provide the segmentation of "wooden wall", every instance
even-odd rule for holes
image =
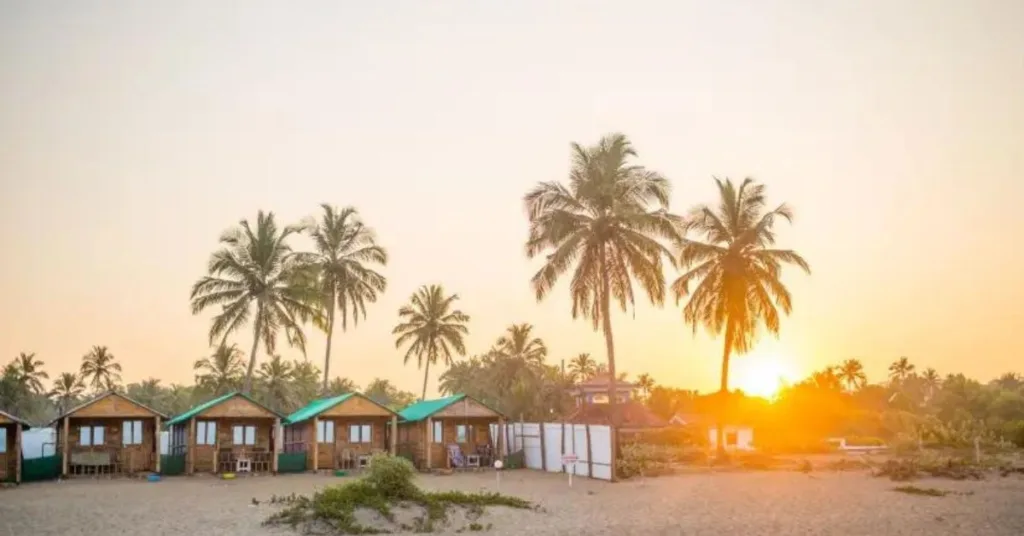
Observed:
[[[88,418],[92,417],[101,418],[154,418],[158,416],[156,413],[137,404],[117,394],[110,394],[67,415],[72,418]]]
[[[276,418],[272,420],[265,418],[246,418],[242,417],[228,418],[211,418],[197,417],[195,433],[198,433],[198,422],[203,421],[216,422],[216,445],[199,445],[195,436],[189,437],[189,441],[193,446],[195,461],[193,468],[194,472],[216,472],[216,450],[230,449],[235,452],[240,452],[244,450],[255,452],[270,452],[272,448],[271,438]],[[234,434],[233,429],[234,425],[255,426],[256,446],[234,445]]]
[[[14,478],[16,470],[14,464],[20,463],[20,459],[16,447],[16,434],[20,432],[20,425],[16,424],[10,424],[10,421],[1,416],[0,419],[4,419],[8,424],[0,424],[0,425],[6,429],[6,447],[5,452],[0,453],[0,482],[10,478]]]
[[[455,442],[457,436],[456,431],[456,426],[462,424],[473,425],[475,434],[474,441],[459,444],[463,454],[475,453],[477,446],[491,444],[490,437],[490,424],[497,423],[497,418],[491,417],[484,418],[480,417],[472,418],[458,417],[460,418],[440,418],[431,420],[442,423],[442,437],[440,442],[431,441],[428,446],[427,425],[425,420],[412,423],[399,424],[399,432],[398,439],[400,454],[404,451],[412,453],[415,465],[422,470],[426,468],[426,452],[430,452],[430,468],[447,468],[447,445]]]
[[[389,453],[389,445],[386,440],[389,435],[387,430],[390,426],[391,417],[351,417],[345,418],[324,416],[321,420],[334,422],[335,430],[335,443],[320,443],[317,448],[318,454],[318,467],[322,469],[335,468],[341,468],[337,464],[338,457],[343,451],[348,450],[355,456],[371,454],[373,450],[382,450]],[[370,443],[350,443],[350,436],[349,425],[359,425],[370,424],[372,427]],[[311,443],[316,437],[315,432],[312,428],[312,420],[310,420],[309,439],[310,445],[307,449],[307,467],[312,467],[312,448]]]
[[[140,417],[124,417],[108,418],[94,417],[83,418],[71,417],[69,424],[69,453],[103,450],[119,452],[123,472],[151,471],[155,469],[156,443],[156,427],[155,418],[150,415]],[[122,440],[124,433],[125,421],[141,421],[143,427],[142,444],[134,445],[124,445]],[[104,426],[104,445],[82,445],[80,428],[85,426],[93,427],[98,426]],[[58,436],[63,430],[63,420],[57,422]],[[60,438],[57,443],[61,444],[64,438]],[[58,447],[58,452],[62,452],[62,447]]]

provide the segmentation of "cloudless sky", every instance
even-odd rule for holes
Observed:
[[[76,369],[91,345],[106,345],[124,365],[124,381],[192,382],[192,362],[207,353],[209,315],[191,316],[188,295],[224,230],[264,208],[291,222],[316,213],[319,202],[356,206],[391,253],[388,291],[358,327],[336,335],[331,371],[365,384],[378,375],[417,393],[423,377],[413,364],[404,367],[390,332],[400,307],[420,284],[439,283],[462,297],[458,305],[471,316],[470,352],[483,352],[510,322],[531,322],[550,347],[552,363],[584,351],[604,360],[603,339],[584,320],[572,320],[566,284],[538,305],[528,283],[539,264],[524,258],[526,223],[520,198],[538,181],[566,179],[570,140],[590,144],[612,130],[630,135],[644,164],[673,180],[673,210],[716,200],[712,176],[753,177],[768,184],[769,201],[790,203],[798,218],[779,238],[811,261],[813,276],[787,272],[796,308],[780,334],[735,362],[739,374],[758,360],[783,360],[797,376],[849,357],[861,358],[871,379],[880,380],[899,355],[943,373],[962,371],[983,380],[1022,367],[1024,180],[1024,3],[1012,0],[720,1],[605,1],[169,2],[3,1],[0,5],[0,351],[3,362],[23,351],[37,352],[51,375]],[[717,387],[721,344],[684,326],[679,308],[670,300],[662,310],[646,304],[614,317],[619,370],[651,373],[659,382],[710,391]],[[324,336],[311,331],[308,357],[321,365]],[[233,338],[246,350],[252,338],[244,331]]]

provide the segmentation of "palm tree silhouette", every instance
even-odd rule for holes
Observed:
[[[49,392],[48,395],[57,407],[59,414],[63,415],[85,392],[86,387],[80,376],[75,373],[65,372],[56,377],[53,387]]]
[[[36,353],[27,353],[21,352],[14,363],[17,368],[20,375],[21,379],[30,390],[37,394],[45,394],[45,389],[42,383],[42,379],[50,379],[46,372],[42,370],[44,363],[40,360],[36,359]]]
[[[569,369],[574,379],[581,380],[586,380],[596,374],[597,368],[597,362],[591,357],[589,353],[581,353],[570,360]]]
[[[409,342],[403,363],[407,364],[413,356],[417,357],[418,367],[424,368],[424,380],[421,400],[425,400],[430,366],[441,361],[446,367],[453,363],[453,353],[460,356],[465,355],[466,351],[463,337],[468,334],[467,324],[470,317],[461,311],[452,309],[453,303],[458,299],[458,295],[445,296],[443,288],[439,285],[431,285],[422,287],[410,297],[410,303],[399,309],[400,323],[394,327],[392,333],[397,336],[395,343],[397,349]]]
[[[193,368],[196,372],[195,379],[196,384],[214,395],[218,396],[237,389],[244,372],[243,355],[241,350],[234,344],[229,345],[221,344],[216,349],[212,355],[195,361]]]
[[[856,359],[847,359],[839,366],[839,377],[842,382],[846,384],[849,391],[855,391],[865,385],[867,379],[860,361]]]
[[[91,351],[82,358],[82,364],[80,370],[80,375],[83,381],[96,390],[114,390],[121,380],[122,367],[105,346],[94,346]]]

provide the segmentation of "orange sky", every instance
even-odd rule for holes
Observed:
[[[566,177],[569,141],[592,143],[603,133],[622,130],[634,140],[644,164],[674,180],[674,210],[715,199],[711,176],[754,177],[768,184],[771,199],[791,203],[799,219],[780,238],[811,261],[814,276],[788,275],[796,306],[779,339],[754,351],[783,358],[798,375],[848,357],[860,357],[873,380],[900,354],[943,372],[962,371],[983,379],[1021,366],[1020,303],[1024,302],[1024,254],[1016,245],[1024,225],[1024,59],[1024,3],[1009,1],[871,1],[859,2],[585,2],[448,2],[344,3],[340,2],[266,3],[242,12],[211,2],[120,4],[116,9],[52,2],[6,2],[0,9],[0,289],[0,357],[34,350],[53,374],[74,369],[92,344],[107,345],[124,365],[126,382],[154,375],[170,383],[191,381],[191,363],[206,352],[207,318],[190,315],[188,293],[223,230],[262,207],[290,221],[312,214],[320,202],[357,206],[391,252],[390,289],[356,330],[337,336],[332,369],[363,384],[378,375],[416,392],[422,377],[413,366],[403,367],[390,334],[398,308],[418,285],[437,282],[462,295],[461,307],[472,316],[469,349],[482,352],[509,322],[532,322],[550,346],[554,362],[585,350],[603,360],[603,340],[584,321],[572,322],[566,287],[536,305],[528,281],[536,267],[522,253],[527,227],[520,198],[535,182]],[[720,346],[683,326],[679,309],[644,306],[614,318],[620,370],[651,373],[661,382],[709,391],[717,386]],[[313,333],[309,358],[322,360],[323,337]]]

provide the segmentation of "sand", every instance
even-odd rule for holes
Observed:
[[[877,535],[1024,535],[1024,478],[1016,476],[979,481],[919,480],[914,485],[958,492],[944,497],[911,496],[891,491],[897,484],[859,472],[849,473],[742,472],[718,474],[691,474],[612,484],[578,479],[570,489],[564,476],[530,471],[505,472],[499,491],[541,503],[544,511],[530,512],[494,507],[478,522],[493,525],[488,534],[503,535],[612,534]],[[0,491],[0,536],[109,536],[142,534],[204,536],[278,535],[295,534],[287,528],[264,528],[260,523],[277,508],[265,502],[273,494],[305,493],[346,480],[327,476],[292,475],[221,481],[208,477],[170,478],[158,483],[123,480],[81,480],[59,483],[35,483]],[[493,472],[444,476],[420,476],[419,485],[431,489],[494,490],[496,485]],[[463,527],[450,526],[447,534]]]

